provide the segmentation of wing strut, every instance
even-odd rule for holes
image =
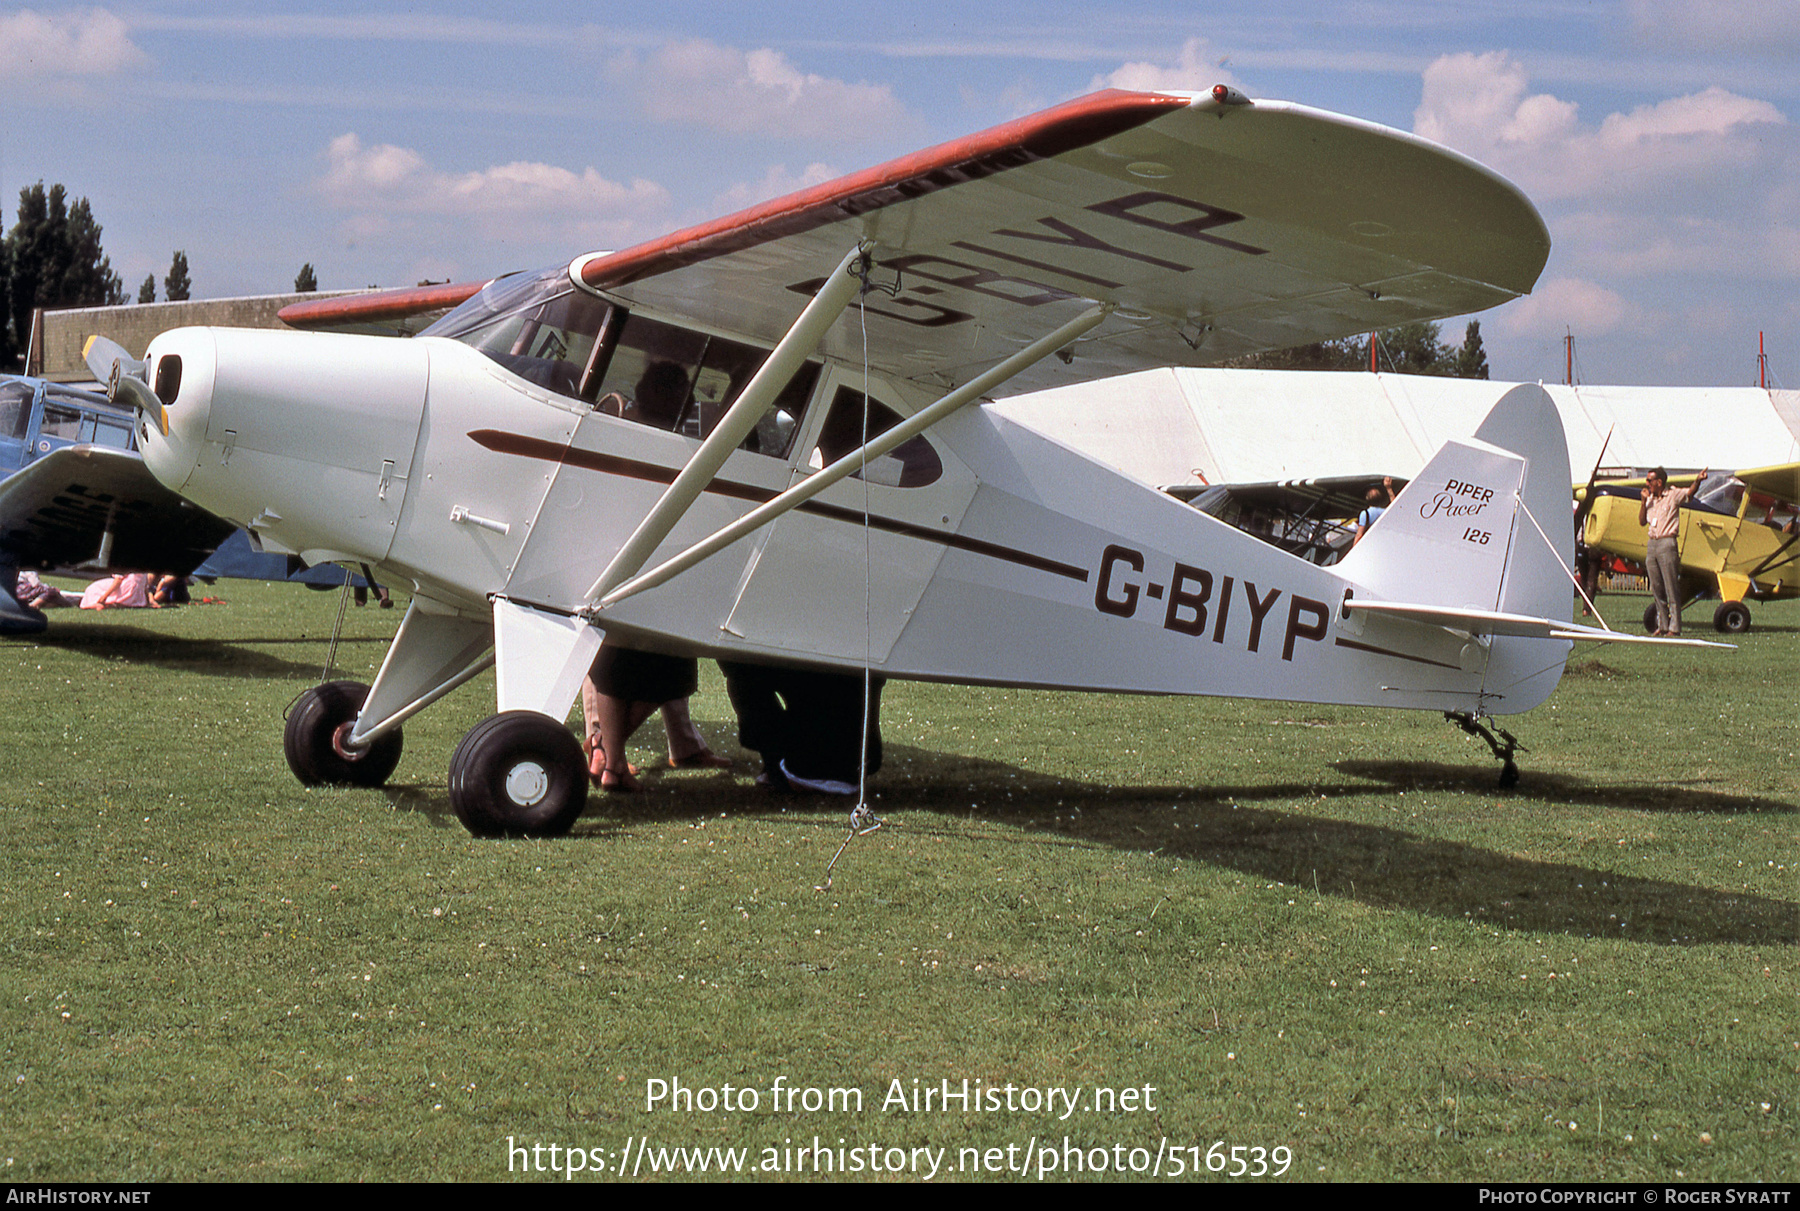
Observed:
[[[862,269],[871,244],[865,239],[848,252],[747,385],[586,594],[588,601],[598,598],[635,574],[678,522],[765,413],[850,302],[862,281]]]
[[[1100,324],[1110,312],[1110,306],[1095,306],[887,431],[662,564],[607,591],[589,611],[603,609],[647,589],[654,588],[762,526],[768,524],[863,467],[867,461],[879,458]],[[589,600],[602,593],[601,585],[597,585]]]

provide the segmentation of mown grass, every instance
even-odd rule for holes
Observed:
[[[1765,606],[1736,654],[1586,649],[1549,704],[1509,724],[1526,744],[1521,788],[1502,794],[1487,750],[1436,717],[1279,704],[1080,696],[893,684],[887,695],[888,766],[875,782],[889,828],[851,842],[828,893],[813,890],[845,832],[841,804],[764,797],[739,774],[668,773],[638,798],[596,800],[570,839],[478,843],[449,814],[444,771],[454,742],[493,706],[480,682],[408,724],[405,759],[385,792],[301,789],[280,758],[281,709],[318,676],[336,599],[277,586],[229,585],[229,604],[155,613],[57,614],[48,636],[0,645],[7,736],[0,773],[0,1173],[7,1179],[505,1179],[509,1141],[618,1151],[632,1138],[682,1145],[793,1146],[996,1147],[1249,1145],[1293,1150],[1289,1179],[1795,1180],[1800,1032],[1800,764],[1795,724],[1798,605]],[[992,1086],[1154,1087],[1153,1109],[1080,1114],[884,1112],[888,1088],[968,1079]],[[645,1110],[650,1079],[759,1090],[757,1112]],[[339,671],[370,678],[400,612],[350,611]],[[771,1113],[774,1080],[862,1090],[862,1112]],[[718,680],[707,677],[694,714],[726,752],[734,732]]]

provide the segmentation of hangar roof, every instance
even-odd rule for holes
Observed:
[[[1468,435],[1511,382],[1367,373],[1165,368],[999,400],[989,407],[1150,484],[1247,483],[1310,477],[1376,474],[1414,475],[1445,440]],[[1564,421],[1573,471],[1584,480],[1612,429],[1605,456],[1606,468],[1737,469],[1800,460],[1800,392],[1768,389],[1545,385]]]

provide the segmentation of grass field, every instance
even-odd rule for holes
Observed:
[[[0,644],[7,737],[0,769],[0,1172],[6,1180],[498,1180],[567,1156],[648,1177],[674,1148],[746,1148],[745,1172],[804,1178],[842,1163],[855,1178],[1013,1166],[1188,1170],[1286,1167],[1281,1180],[1800,1180],[1800,734],[1800,604],[1764,606],[1737,653],[1585,649],[1550,703],[1508,724],[1528,747],[1519,789],[1500,793],[1487,749],[1434,716],[1278,704],[1061,695],[893,684],[886,699],[887,769],[874,781],[889,827],[851,842],[828,893],[813,890],[845,832],[842,803],[765,797],[739,774],[668,773],[637,798],[595,800],[568,840],[475,842],[450,815],[444,779],[451,747],[493,704],[489,679],[408,723],[405,758],[386,792],[301,789],[280,757],[282,708],[319,675],[337,599],[280,586],[230,584],[225,605],[107,614],[56,613],[47,636]],[[400,611],[350,610],[338,673],[370,679]],[[722,687],[709,668],[693,713],[723,751],[737,752]],[[912,1093],[967,1081],[972,1105],[913,1109]],[[1080,1088],[1074,1112],[1035,1104],[1042,1090]],[[695,1100],[646,1106],[658,1080]],[[1623,625],[1642,601],[1602,599]]]

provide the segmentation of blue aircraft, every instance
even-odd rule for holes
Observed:
[[[347,572],[334,566],[306,568],[297,558],[255,551],[248,535],[163,487],[146,469],[137,451],[137,416],[131,407],[110,403],[104,394],[32,377],[0,375],[0,536],[0,635],[39,633],[46,628],[45,615],[18,602],[14,594],[21,569],[94,577],[133,571],[298,581],[322,588],[343,585]]]

